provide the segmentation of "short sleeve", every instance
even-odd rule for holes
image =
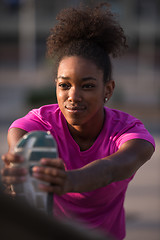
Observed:
[[[153,137],[140,121],[136,121],[134,122],[133,122],[119,133],[118,136],[115,140],[116,147],[119,149],[122,145],[124,143],[132,139],[142,139],[147,141],[151,143],[155,149],[155,142]]]
[[[48,121],[44,120],[42,116],[40,115],[39,114],[37,110],[32,110],[25,116],[14,121],[9,128],[9,131],[12,128],[19,128],[24,130],[28,132],[37,130],[48,131],[52,128],[52,127]]]

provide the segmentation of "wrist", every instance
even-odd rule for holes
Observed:
[[[69,170],[66,172],[67,176],[66,187],[66,192],[78,192],[77,175],[74,170]]]

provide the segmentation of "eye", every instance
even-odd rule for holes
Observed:
[[[95,88],[95,84],[89,83],[85,84],[81,87],[84,89],[91,89]]]
[[[59,83],[58,86],[60,88],[63,90],[66,90],[70,88],[70,86],[68,84],[64,83]]]

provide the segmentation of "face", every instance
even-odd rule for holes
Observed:
[[[76,56],[72,56],[70,57],[66,57],[62,59],[59,65],[58,70],[56,82],[57,88],[57,98],[59,106],[67,122],[72,126],[77,125],[82,125],[90,123],[96,122],[104,118],[104,109],[103,111],[105,97],[110,97],[107,95],[107,91],[109,92],[107,85],[104,84],[103,79],[103,71],[96,66],[93,62],[84,58]]]

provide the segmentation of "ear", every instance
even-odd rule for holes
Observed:
[[[110,99],[113,93],[115,86],[115,82],[112,80],[111,80],[106,83],[105,84],[105,99],[107,99],[107,101]]]

